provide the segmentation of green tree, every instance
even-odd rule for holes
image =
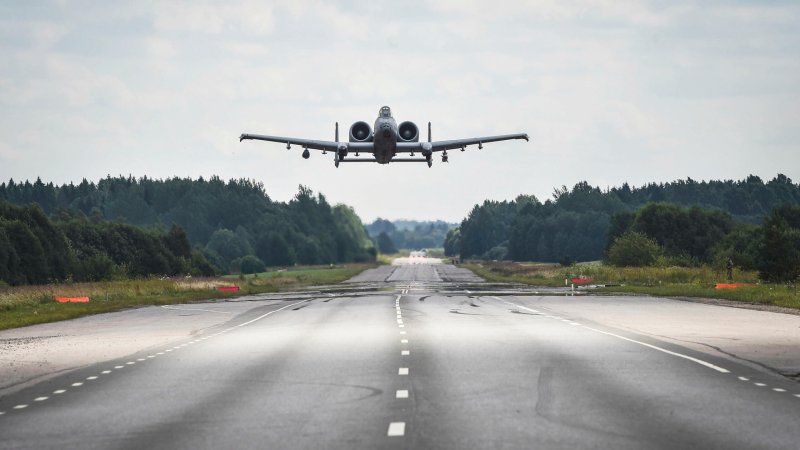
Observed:
[[[790,227],[785,220],[776,209],[763,226],[763,239],[759,247],[758,269],[760,278],[766,281],[779,282],[791,282],[796,281],[800,272],[800,229]]]
[[[397,253],[397,249],[394,244],[392,240],[386,232],[382,232],[377,236],[377,241],[378,251],[382,254],[392,254]]]
[[[625,267],[636,267],[653,265],[661,254],[661,249],[655,241],[642,233],[634,231],[629,231],[616,238],[610,247],[608,257],[609,263],[616,266]]]

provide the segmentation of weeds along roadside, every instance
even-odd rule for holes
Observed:
[[[333,267],[327,266],[305,267],[271,271],[253,275],[206,278],[139,279],[102,282],[42,285],[0,288],[0,330],[75,318],[87,315],[115,311],[138,306],[161,305],[230,298],[239,296],[281,291],[304,286],[334,284],[349,279],[376,264],[351,264]],[[90,297],[89,303],[57,303],[55,297]],[[218,287],[237,285],[241,290],[221,292]]]
[[[565,281],[573,277],[590,278],[593,284],[604,284],[615,285],[597,290],[602,293],[629,293],[671,297],[690,297],[722,299],[757,304],[763,304],[800,309],[800,297],[796,285],[774,284],[761,284],[755,271],[734,271],[734,282],[751,285],[734,289],[716,289],[715,284],[727,282],[725,272],[709,266],[693,267],[617,267],[596,263],[587,263],[564,267],[557,264],[544,263],[492,262],[471,263],[461,265],[489,281],[500,282],[512,282],[531,285],[556,287],[565,285]]]

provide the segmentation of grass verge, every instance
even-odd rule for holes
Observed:
[[[0,330],[48,322],[70,319],[92,314],[116,311],[137,306],[174,304],[203,300],[223,299],[247,295],[287,290],[291,288],[339,283],[377,264],[351,264],[340,266],[304,267],[278,270],[245,276],[230,276],[215,278],[146,279],[88,283],[60,284],[37,286],[26,286],[0,289]],[[89,303],[56,303],[54,297],[87,297],[91,298]],[[218,287],[236,285],[241,289],[235,292],[219,292]]]
[[[734,289],[715,289],[715,283],[726,283],[724,272],[707,266],[699,267],[628,267],[622,268],[604,265],[600,263],[584,263],[562,268],[557,264],[539,263],[487,262],[485,263],[470,263],[462,265],[488,281],[499,282],[510,282],[541,286],[565,286],[565,280],[575,277],[591,278],[593,284],[612,284],[619,285],[598,289],[601,293],[631,293],[670,297],[689,297],[723,299],[748,303],[780,306],[789,308],[800,309],[800,297],[796,285],[760,284],[756,272],[738,271],[734,272],[734,282],[753,285]]]

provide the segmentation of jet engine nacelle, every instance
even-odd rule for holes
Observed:
[[[373,134],[370,125],[363,121],[359,121],[354,123],[350,128],[349,135],[349,142],[371,142],[373,139]]]
[[[419,138],[419,132],[418,128],[414,123],[409,121],[405,121],[400,124],[398,128],[398,140],[405,142],[418,142]]]

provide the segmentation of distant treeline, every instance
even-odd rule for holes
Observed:
[[[260,270],[265,266],[284,266],[296,264],[319,264],[374,261],[376,251],[359,218],[350,207],[344,205],[330,206],[322,194],[317,195],[302,185],[294,199],[286,203],[271,201],[261,183],[244,179],[224,181],[217,177],[193,179],[184,178],[160,179],[124,177],[108,177],[96,183],[85,180],[76,185],[71,183],[58,186],[40,181],[18,183],[13,180],[0,184],[0,199],[17,204],[36,203],[49,216],[67,215],[74,218],[87,217],[89,221],[106,220],[138,226],[168,230],[174,225],[183,230],[193,246],[221,271],[227,272]]]
[[[632,214],[649,203],[666,203],[685,206],[693,206],[725,214],[727,220],[715,216],[708,219],[725,222],[758,224],[775,209],[783,205],[800,205],[800,186],[780,173],[767,183],[752,175],[741,181],[720,181],[698,182],[691,179],[662,184],[651,183],[640,188],[632,188],[627,184],[604,191],[585,182],[578,183],[570,190],[564,186],[554,191],[552,200],[548,199],[543,203],[533,196],[522,195],[513,201],[486,201],[481,205],[476,205],[458,228],[450,231],[445,241],[445,250],[447,255],[459,255],[463,258],[502,259],[555,262],[573,260],[586,261],[603,259],[608,248],[613,216],[620,214]],[[678,224],[669,224],[680,232],[687,232]],[[700,258],[699,254],[692,250],[688,257]],[[731,226],[725,224],[726,234]]]
[[[390,249],[416,249],[439,248],[443,247],[447,232],[458,225],[441,221],[424,221],[402,220],[391,221],[379,218],[366,226],[368,233],[375,238],[381,253],[395,253]]]
[[[125,277],[140,277],[152,275],[214,275],[214,269],[200,252],[192,250],[186,235],[180,227],[172,227],[169,231],[157,230],[143,230],[133,226],[63,213],[54,220],[50,220],[38,205],[16,206],[0,200],[0,282],[12,285],[35,284],[69,280],[80,281],[94,281]]]

